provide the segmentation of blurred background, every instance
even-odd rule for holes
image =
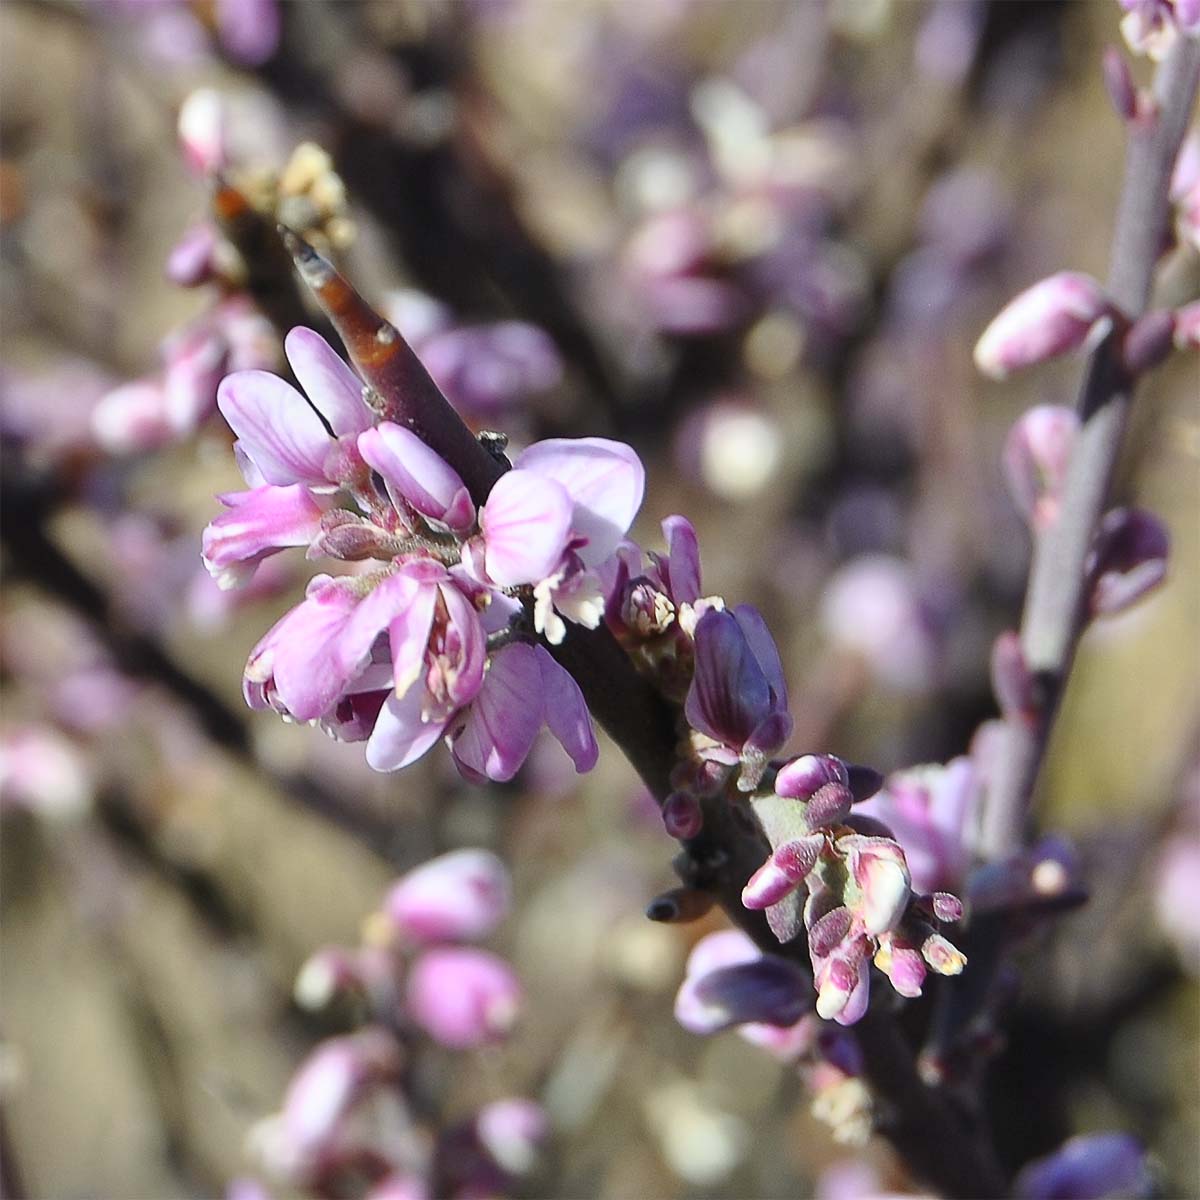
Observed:
[[[271,559],[246,592],[220,593],[199,562],[199,538],[220,493],[240,486],[214,387],[226,369],[281,364],[281,327],[306,318],[286,280],[262,282],[237,230],[211,224],[209,171],[217,166],[263,212],[306,232],[404,332],[469,422],[514,438],[601,434],[630,441],[646,461],[650,486],[634,536],[656,547],[660,517],[685,512],[699,530],[707,591],[761,606],[781,644],[793,696],[794,750],[825,749],[885,771],[960,755],[993,706],[987,672],[991,641],[1019,615],[1030,537],[1004,486],[999,454],[1012,421],[1031,404],[1072,404],[1078,360],[991,385],[973,371],[972,344],[1006,298],[1058,268],[1104,276],[1124,139],[1101,85],[1099,53],[1119,40],[1117,4],[888,0],[770,3],[357,0],[277,4],[267,0],[10,0],[0,11],[0,429],[3,433],[1,1090],[6,1188],[41,1197],[209,1197],[256,1184],[288,1196],[253,1136],[314,1044],[354,1026],[353,1011],[308,1012],[292,998],[299,967],[324,944],[355,945],[392,879],[433,855],[465,845],[494,849],[513,871],[515,906],[488,945],[511,962],[525,990],[519,1025],[506,1041],[463,1053],[416,1041],[412,1069],[438,1121],[449,1122],[502,1095],[527,1095],[546,1107],[551,1133],[523,1196],[848,1196],[910,1186],[884,1144],[839,1145],[812,1115],[796,1073],[730,1033],[703,1041],[675,1026],[671,1008],[691,943],[720,924],[652,925],[643,907],[671,883],[674,847],[632,771],[609,742],[594,773],[578,779],[555,744],[540,747],[512,786],[470,787],[439,753],[397,776],[371,773],[358,747],[244,708],[239,689],[246,653],[302,590],[309,570],[299,554]],[[1125,1128],[1150,1144],[1168,1195],[1198,1195],[1200,898],[1200,427],[1195,359],[1177,355],[1143,387],[1116,494],[1158,512],[1173,536],[1168,586],[1087,634],[1042,782],[1040,825],[1078,839],[1094,900],[1028,945],[1008,1046],[989,1083],[1004,1155],[1020,1163],[1082,1130]],[[1198,254],[1179,248],[1163,268],[1162,291],[1174,303],[1197,295]]]

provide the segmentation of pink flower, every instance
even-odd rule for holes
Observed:
[[[475,523],[475,507],[466,488],[457,472],[410,430],[389,422],[385,422],[358,435],[358,448],[364,460],[382,476],[393,502],[401,512],[407,504],[432,523],[458,533],[468,532]]]
[[[1074,272],[1061,272],[1038,282],[1009,302],[985,330],[975,348],[975,362],[980,372],[994,379],[1002,379],[1015,370],[1037,364],[1073,351],[1082,346],[1096,321],[1113,311],[1112,305],[1100,284],[1089,276]]]
[[[521,1004],[521,988],[512,970],[502,959],[485,951],[470,948],[442,947],[426,951],[412,966],[407,980],[406,1000],[408,1011],[413,1021],[439,1043],[453,1049],[466,1049],[501,1039],[510,1032],[518,1017]]]
[[[495,855],[483,850],[465,849],[443,855],[423,864],[407,874],[388,892],[383,904],[383,911],[404,940],[413,942],[474,941],[488,936],[507,914],[510,898],[510,883],[507,869]]]
[[[1003,461],[1006,481],[1015,504],[1037,532],[1046,529],[1056,518],[1070,456],[1079,427],[1079,419],[1074,410],[1061,406],[1041,405],[1026,411],[1013,426],[1005,443]]]
[[[285,548],[309,545],[320,531],[323,508],[307,487],[295,484],[286,486],[265,485],[248,491],[227,493],[217,498],[230,510],[211,521],[202,534],[202,558],[205,566],[222,588],[230,588],[246,582],[264,558]]]

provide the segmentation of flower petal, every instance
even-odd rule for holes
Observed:
[[[322,511],[307,488],[299,484],[285,487],[265,486],[248,491],[228,493],[219,498],[230,509],[210,522],[202,536],[202,556],[205,566],[223,588],[231,586],[247,573],[235,570],[240,565],[254,566],[266,556],[287,547],[307,545],[320,531]]]
[[[372,769],[383,772],[394,771],[409,765],[424,755],[442,737],[447,721],[424,721],[422,714],[425,689],[411,687],[405,695],[391,694],[382,708],[366,747],[366,761]]]
[[[583,773],[592,769],[598,758],[598,748],[585,700],[581,691],[571,674],[558,664],[547,650],[540,645],[535,649],[541,674],[541,686],[546,724],[574,762],[577,772]]]
[[[531,470],[545,478],[556,480],[565,488],[575,506],[571,524],[572,532],[587,540],[577,550],[585,566],[596,566],[614,552],[632,523],[642,502],[645,482],[644,468],[632,448],[620,442],[598,438],[552,439],[530,445],[515,461],[517,470]]]
[[[382,476],[393,499],[401,498],[422,514],[458,532],[470,530],[475,518],[475,509],[461,476],[430,447],[410,430],[389,421],[359,434],[358,449],[365,461]]]
[[[468,770],[497,781],[510,780],[523,763],[542,724],[541,672],[534,647],[523,643],[514,643],[502,649],[493,656],[481,690],[468,711],[466,722],[452,743],[453,754]]]
[[[326,419],[336,436],[359,433],[371,427],[375,418],[362,397],[363,384],[355,373],[319,333],[304,327],[295,327],[288,333],[284,343],[285,353],[296,377],[310,401]]]
[[[571,528],[572,512],[571,499],[561,484],[530,471],[515,469],[502,476],[494,486],[480,515],[480,523],[486,550],[485,565],[491,579],[502,587],[539,582],[555,571],[566,548]]]
[[[218,407],[241,442],[241,448],[259,470],[267,484],[286,485],[295,483],[328,484],[322,467],[331,445],[331,440],[318,415],[297,391],[282,379],[265,371],[239,371],[225,378],[218,388]]]

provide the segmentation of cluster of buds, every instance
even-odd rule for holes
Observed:
[[[1121,32],[1130,49],[1158,61],[1164,58],[1179,36],[1192,37],[1200,36],[1200,4],[1195,0],[1118,0],[1126,15],[1121,22]]]
[[[405,767],[445,736],[459,767],[471,778],[511,779],[543,726],[547,724],[581,770],[591,769],[598,751],[579,686],[533,635],[561,643],[568,622],[595,628],[604,613],[602,578],[641,503],[645,472],[632,448],[603,439],[549,440],[529,446],[509,465],[496,458],[497,480],[479,506],[456,469],[406,425],[384,418],[380,401],[317,333],[298,327],[285,339],[285,353],[308,399],[275,375],[241,372],[222,382],[217,403],[238,438],[238,456],[249,490],[221,497],[229,511],[212,522],[204,534],[203,559],[219,582],[231,586],[249,578],[262,558],[291,546],[348,564],[349,575],[314,577],[304,601],[280,620],[252,652],[244,677],[247,702],[299,721],[315,721],[341,740],[367,740],[367,760],[378,771]],[[500,458],[502,439],[490,440]]]
[[[877,793],[883,780],[874,771],[849,765],[832,755],[802,755],[784,764],[750,800],[772,844],[772,853],[745,886],[742,899],[747,908],[765,911],[772,930],[781,942],[789,942],[806,928],[819,1016],[847,1025],[860,1019],[868,1007],[870,962],[886,974],[897,992],[907,998],[920,995],[928,970],[944,975],[959,974],[966,959],[939,931],[943,923],[956,921],[963,915],[963,903],[950,893],[915,894],[904,847],[878,819],[851,814],[852,805]]]
[[[325,1195],[361,1192],[374,1200],[397,1197],[503,1195],[536,1165],[537,1152],[548,1131],[544,1112],[528,1100],[509,1098],[490,1103],[464,1122],[443,1130],[425,1130],[406,1101],[408,1064],[421,1034],[457,1051],[494,1042],[508,1033],[519,1011],[520,989],[510,967],[496,955],[462,943],[486,938],[508,912],[510,885],[503,863],[483,850],[459,850],[424,864],[397,882],[365,925],[363,944],[355,948],[327,947],[307,961],[296,981],[296,1001],[306,1008],[325,1008],[339,997],[352,1001],[367,1022],[359,1029],[321,1042],[297,1071],[285,1095],[281,1111],[255,1127],[251,1140],[268,1170],[291,1187]]]

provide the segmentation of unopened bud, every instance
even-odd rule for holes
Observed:
[[[510,905],[511,887],[507,868],[495,854],[481,849],[460,849],[432,859],[406,874],[387,894],[382,909],[394,929],[405,943],[428,943],[448,940],[473,941],[487,937],[507,914]]]
[[[1089,276],[1076,272],[1060,272],[1037,283],[1016,297],[994,318],[977,343],[974,354],[976,365],[983,374],[995,379],[1003,379],[1014,370],[1034,365],[1076,350],[1084,344],[1093,325],[1114,309],[1100,284]]]
[[[735,1025],[758,1021],[778,1026],[792,1026],[804,1015],[811,1001],[811,988],[804,970],[791,961],[765,954],[755,960],[725,967],[686,979],[677,996],[675,1008],[676,1019],[689,1031],[701,1034],[712,1034]]]
[[[1005,442],[1002,459],[1005,476],[1014,504],[1035,530],[1040,531],[1052,524],[1057,515],[1069,460],[1079,430],[1079,419],[1074,410],[1063,406],[1043,405],[1027,410],[1015,423]]]
[[[839,906],[818,919],[808,931],[808,942],[811,955],[815,958],[827,958],[850,932],[853,924],[853,916],[849,909],[844,906]]]
[[[849,814],[854,798],[850,788],[837,782],[824,785],[813,794],[805,806],[805,820],[809,830],[813,831],[835,825]]]
[[[967,961],[966,957],[947,939],[938,934],[932,934],[926,939],[921,948],[921,953],[929,967],[937,973],[946,976],[960,975]]]
[[[388,560],[403,549],[403,540],[370,522],[353,514],[345,513],[350,519],[333,522],[314,539],[305,555],[310,559],[326,556],[345,561],[360,561],[369,559]],[[334,510],[340,514],[346,510]]]
[[[1164,524],[1152,513],[1137,508],[1122,508],[1109,511],[1101,520],[1088,562],[1088,571],[1091,582],[1090,604],[1093,615],[1111,615],[1124,611],[1162,583],[1166,576],[1169,547],[1169,534]]]
[[[962,901],[951,893],[943,892],[934,892],[930,898],[933,914],[937,920],[944,922],[956,922],[961,919],[964,913],[964,906]]]
[[[510,1032],[518,1017],[521,1003],[520,985],[508,964],[495,955],[473,948],[439,947],[424,952],[409,971],[406,993],[408,1011],[413,1020],[440,1044],[452,1049],[465,1049],[497,1040]]]
[[[880,941],[874,960],[876,966],[887,975],[897,993],[907,998],[920,997],[927,972],[926,967],[919,950],[906,939],[893,935],[885,935]]]
[[[1137,320],[1124,335],[1121,350],[1123,363],[1127,372],[1135,376],[1149,371],[1166,359],[1172,349],[1175,329],[1175,316],[1170,310],[1156,310],[1145,315]]]
[[[223,103],[219,93],[214,88],[200,88],[190,93],[181,105],[177,125],[177,132],[181,148],[188,165],[199,175],[206,176],[223,168],[226,159]]]
[[[679,791],[669,794],[661,809],[664,826],[669,835],[679,840],[686,840],[699,835],[703,825],[703,812],[698,798],[689,792]]]
[[[821,787],[830,783],[837,783],[848,786],[850,781],[848,769],[842,760],[832,755],[820,755],[806,754],[790,760],[778,772],[775,782],[776,795],[787,798],[807,800]]]

